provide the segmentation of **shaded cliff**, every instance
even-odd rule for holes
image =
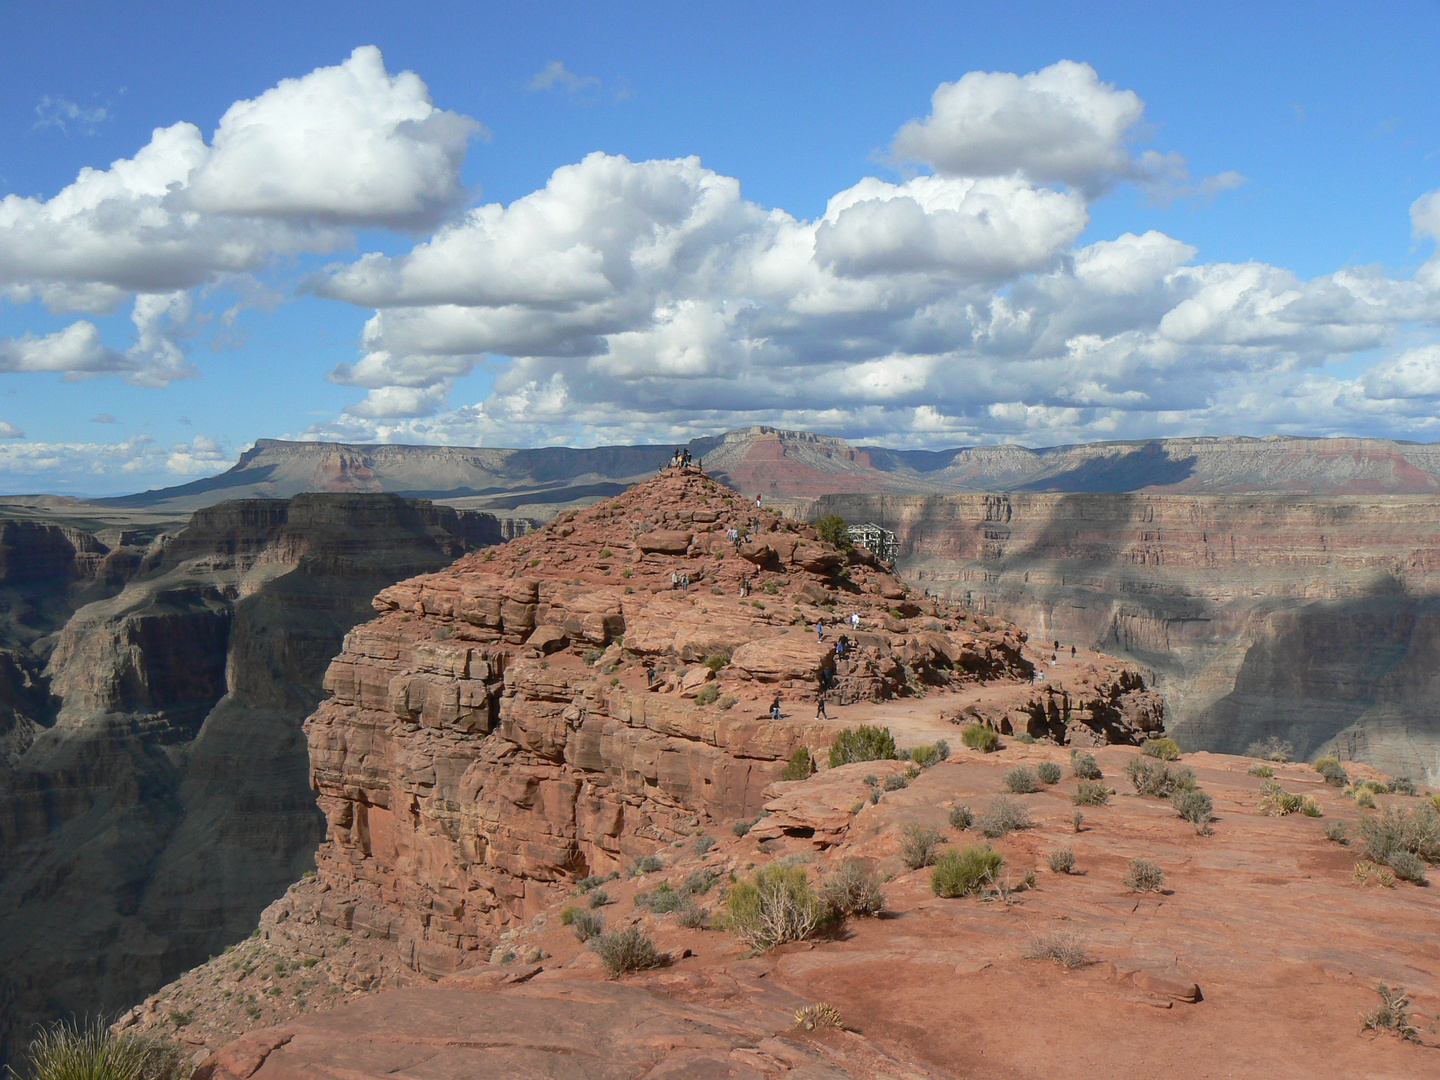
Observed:
[[[497,519],[388,495],[300,495],[293,499],[236,501],[202,510],[178,534],[149,538],[122,560],[131,578],[106,570],[117,554],[94,535],[57,537],[53,526],[14,528],[0,535],[44,544],[39,555],[2,553],[18,628],[13,650],[0,656],[0,739],[10,730],[11,755],[0,766],[0,1000],[6,1000],[0,1045],[33,1020],[69,1013],[112,1012],[249,933],[259,912],[309,867],[324,827],[308,788],[306,747],[299,723],[319,700],[321,675],[349,628],[368,615],[371,595],[395,579],[443,566],[465,552],[501,538]],[[62,539],[77,552],[68,561],[58,544]]]
[[[1095,646],[1146,665],[1165,697],[1172,734],[1187,747],[1239,753],[1254,739],[1274,734],[1292,742],[1302,757],[1330,749],[1396,773],[1440,778],[1440,723],[1433,706],[1440,692],[1440,499],[1427,496],[1187,496],[1152,494],[1012,494],[911,497],[831,496],[812,503],[810,513],[837,513],[851,521],[883,519],[901,541],[900,570],[917,586],[1015,621],[1038,637]]]

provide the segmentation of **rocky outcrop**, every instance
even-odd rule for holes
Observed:
[[[373,594],[397,578],[441,567],[480,542],[500,539],[496,519],[392,496],[304,495],[288,501],[255,499],[206,509],[175,535],[126,537],[130,544],[86,543],[47,527],[0,532],[12,545],[24,541],[54,556],[28,565],[24,586],[34,592],[38,567],[54,580],[44,603],[65,614],[64,599],[84,602],[49,635],[24,640],[0,658],[0,736],[13,749],[0,764],[0,1000],[6,1000],[0,1043],[25,1024],[66,1012],[90,1014],[126,1007],[167,979],[250,933],[260,911],[309,867],[324,827],[308,785],[308,762],[301,722],[320,700],[322,674],[350,627],[368,615]],[[135,575],[118,593],[105,583],[119,553]]]
[[[1318,496],[1034,495],[1012,494],[915,497],[830,497],[813,504],[812,513],[836,512],[852,521],[883,519],[902,541],[901,571],[917,588],[1014,621],[1042,640],[1096,647],[1141,664],[1165,698],[1171,732],[1183,745],[1234,753],[1271,734],[1291,742],[1302,757],[1329,751],[1397,773],[1440,779],[1440,728],[1433,711],[1440,660],[1440,500],[1427,496]]]
[[[356,986],[445,974],[486,955],[502,931],[554,902],[579,878],[609,872],[706,824],[757,815],[786,762],[802,746],[824,749],[839,729],[833,720],[806,721],[818,686],[830,687],[831,702],[870,701],[971,689],[1030,686],[1036,669],[1020,632],[910,591],[864,551],[840,552],[805,525],[754,507],[696,469],[675,468],[613,500],[561,516],[536,535],[462,559],[447,570],[387,587],[373,601],[381,617],[351,631],[324,679],[330,696],[306,722],[313,785],[328,825],[311,906],[273,924],[276,937],[364,938],[379,950],[346,976]],[[1158,707],[1137,676],[1118,667],[1067,697],[1067,713],[1049,733],[1061,742],[1083,727],[1085,744],[1132,740],[1158,724]],[[985,720],[1030,716],[1018,701]]]

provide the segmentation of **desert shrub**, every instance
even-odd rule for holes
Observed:
[[[694,700],[697,705],[708,705],[717,701],[719,696],[719,689],[713,684],[707,684],[698,691]]]
[[[1407,1041],[1420,1042],[1420,1033],[1410,1020],[1409,1011],[1410,1000],[1404,987],[1391,988],[1381,982],[1376,988],[1382,1002],[1376,1009],[1362,1014],[1362,1029],[1383,1032],[1390,1032]]]
[[[576,908],[573,912],[570,924],[573,932],[579,941],[584,942],[602,933],[604,928],[604,918],[600,913]]]
[[[865,725],[843,731],[837,736],[829,751],[831,768],[860,761],[894,759],[896,755],[895,741],[888,728]]]
[[[1346,836],[1347,827],[1345,822],[1341,821],[1331,821],[1326,824],[1324,828],[1324,834],[1326,839],[1343,845],[1348,843]]]
[[[1212,797],[1198,789],[1186,790],[1175,790],[1170,797],[1170,801],[1179,816],[1193,825],[1200,831],[1206,831],[1209,823],[1214,819],[1214,806]]]
[[[1336,787],[1343,787],[1347,784],[1349,779],[1338,759],[1334,757],[1320,757],[1313,763],[1313,767],[1325,780],[1328,785]]]
[[[679,926],[690,929],[701,929],[705,927],[708,914],[692,896],[686,896],[683,902],[675,908],[675,916],[676,922]]]
[[[1141,751],[1143,755],[1167,761],[1175,761],[1179,759],[1180,753],[1179,747],[1173,739],[1167,736],[1146,739],[1142,744]]]
[[[658,871],[664,867],[660,857],[653,855],[647,855],[636,859],[629,869],[629,876],[634,877]]]
[[[1049,857],[1049,866],[1052,872],[1070,875],[1075,865],[1075,857],[1072,849],[1065,845],[1051,853]]]
[[[718,652],[707,655],[703,662],[704,666],[708,668],[713,672],[717,673],[722,669],[730,662],[731,654],[728,652]]]
[[[999,749],[999,737],[993,729],[980,724],[970,724],[962,729],[961,740],[965,746],[987,753],[993,752]]]
[[[949,822],[952,827],[962,831],[967,830],[973,822],[973,814],[969,806],[964,804],[958,804],[949,810]]]
[[[765,582],[763,591],[769,595],[774,595],[778,594],[779,590],[778,584],[775,581],[771,580],[766,582]]]
[[[1274,769],[1269,765],[1256,763],[1248,769],[1248,774],[1254,776],[1268,779],[1275,777]]]
[[[100,1020],[85,1024],[61,1022],[42,1028],[31,1040],[24,1055],[27,1067],[15,1075],[31,1080],[188,1080],[194,1067],[180,1047],[167,1041],[136,1034],[114,1036]]]
[[[1122,879],[1122,884],[1131,891],[1140,892],[1160,891],[1163,884],[1163,872],[1158,864],[1150,860],[1137,858],[1130,861]]]
[[[691,895],[701,895],[708,892],[715,882],[719,880],[719,876],[716,872],[706,869],[693,871],[687,875],[682,884],[683,891]]]
[[[944,834],[938,829],[915,822],[907,822],[902,830],[901,851],[902,859],[907,868],[913,870],[932,865],[935,860],[937,849],[944,840]]]
[[[1249,744],[1245,753],[1248,757],[1259,758],[1270,761],[1283,763],[1291,761],[1295,752],[1294,746],[1291,742],[1281,739],[1277,736],[1272,735],[1263,740],[1258,740]]]
[[[1415,782],[1408,776],[1393,777],[1390,783],[1391,792],[1398,795],[1411,796],[1417,795],[1417,788]]]
[[[806,1006],[796,1012],[795,1017],[795,1026],[804,1030],[814,1030],[828,1027],[843,1028],[843,1019],[839,1011],[831,1005],[823,1003]]]
[[[1422,885],[1427,883],[1424,861],[1418,856],[1408,851],[1398,850],[1393,852],[1388,856],[1387,863],[1397,878]]]
[[[823,541],[829,543],[842,550],[849,550],[852,546],[844,519],[834,514],[828,514],[818,517],[815,523],[815,527],[818,538]]]
[[[721,696],[716,703],[718,707],[723,711],[727,711],[732,708],[737,704],[738,699],[731,695],[726,694]]]
[[[1083,831],[1084,816],[1082,812],[1076,810],[1072,817],[1073,832],[1077,833]]]
[[[1036,768],[1036,773],[1040,781],[1047,785],[1057,784],[1061,779],[1063,774],[1059,765],[1049,761],[1045,761],[1038,764]]]
[[[893,774],[885,779],[883,787],[886,792],[904,789],[909,786],[910,778],[903,774]]]
[[[1368,860],[1362,860],[1356,864],[1351,877],[1355,883],[1363,887],[1372,884],[1377,884],[1387,888],[1392,888],[1396,887],[1397,880],[1392,870],[1387,866],[1380,865]]]
[[[1077,805],[1107,805],[1111,793],[1109,789],[1104,783],[1090,780],[1079,780],[1076,791],[1072,796],[1072,804]]]
[[[1077,778],[1088,780],[1099,780],[1104,777],[1095,758],[1090,752],[1076,750],[1071,753],[1071,767],[1074,774]]]
[[[1033,745],[1036,743],[1036,739],[1027,732],[1022,732],[1014,736],[1017,741],[1027,745]]]
[[[940,760],[938,752],[933,744],[917,746],[911,749],[910,756],[914,764],[919,765],[922,769],[932,766]]]
[[[1365,809],[1375,809],[1377,804],[1371,791],[1367,788],[1362,788],[1357,790],[1354,794],[1355,801],[1358,808]]]
[[[574,905],[570,905],[563,908],[559,913],[559,917],[562,924],[567,926],[572,925],[576,913],[584,910]]]
[[[583,655],[583,659],[586,664],[593,666],[603,655],[601,650],[597,649],[589,649]]]
[[[704,855],[716,845],[717,839],[713,836],[705,835],[700,837],[694,842],[693,849],[696,855]]]
[[[988,883],[993,881],[1003,863],[1003,857],[987,845],[972,845],[960,850],[948,849],[937,860],[932,871],[931,879],[932,889],[936,895],[944,897],[957,897],[980,891]]]
[[[878,804],[881,799],[881,791],[879,787],[875,787],[870,790],[869,800],[872,805]]]
[[[877,915],[884,907],[884,897],[877,879],[861,860],[847,857],[824,881],[820,891],[821,900],[829,910],[842,917]]]
[[[1126,762],[1125,772],[1138,794],[1166,798],[1178,790],[1193,790],[1196,786],[1196,776],[1193,770],[1185,766],[1170,767],[1155,758],[1133,757]]]
[[[600,888],[592,889],[588,894],[588,903],[590,908],[594,909],[602,907],[610,902],[610,898],[605,890]]]
[[[1003,795],[996,798],[978,820],[976,824],[986,837],[993,838],[1003,837],[1012,831],[1033,828],[1034,822],[1025,806],[1013,799]]]
[[[792,781],[808,779],[815,771],[815,765],[807,747],[799,747],[792,755],[781,775],[781,780]]]
[[[1020,765],[1006,772],[1003,779],[1006,786],[1012,793],[1019,794],[1033,793],[1039,789],[1039,782],[1034,771]]]
[[[726,895],[726,926],[753,949],[769,949],[789,941],[803,940],[815,931],[826,915],[825,905],[808,882],[805,869],[773,862],[757,871],[752,880],[737,882]]]
[[[1408,852],[1432,863],[1440,862],[1440,812],[1428,803],[1421,803],[1414,812],[1408,813],[1394,806],[1388,807],[1379,817],[1366,817],[1359,822],[1360,835],[1368,858],[1380,863],[1389,862],[1391,854],[1397,851]]]
[[[638,970],[656,967],[661,962],[652,940],[635,924],[613,932],[600,934],[591,939],[591,946],[599,956],[609,975],[615,977]]]
[[[1301,805],[1301,813],[1305,816],[1315,818],[1323,817],[1323,810],[1318,800],[1313,795],[1307,795],[1302,796]]]
[[[1093,963],[1076,936],[1063,934],[1052,934],[1033,939],[1025,954],[1026,958],[1050,960],[1067,970],[1073,970]]]
[[[743,837],[747,835],[755,823],[755,820],[744,820],[738,821],[733,825],[732,830],[733,834],[738,837]]]
[[[1309,816],[1320,816],[1318,804],[1313,797],[1290,792],[1286,790],[1276,781],[1268,780],[1261,784],[1260,793],[1261,797],[1260,806],[1261,811],[1270,816],[1286,816],[1293,813],[1303,813]],[[1313,807],[1313,811],[1307,808],[1307,799]]]
[[[943,739],[937,739],[934,745],[939,760],[947,760],[950,755],[951,749],[947,740]]]
[[[637,893],[633,901],[637,907],[645,907],[657,914],[666,914],[675,910],[691,897],[687,891],[674,889],[667,883],[662,883],[656,890],[646,893]]]

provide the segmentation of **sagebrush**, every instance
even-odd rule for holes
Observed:
[[[1002,856],[987,845],[972,845],[960,850],[948,849],[936,860],[931,877],[932,889],[936,895],[944,897],[959,897],[980,891],[994,881],[1004,861]]]
[[[860,761],[893,759],[897,756],[895,741],[888,728],[860,724],[858,728],[841,731],[828,751],[831,768]]]

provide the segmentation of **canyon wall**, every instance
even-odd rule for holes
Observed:
[[[202,509],[178,534],[113,537],[130,543],[108,544],[94,533],[24,522],[0,524],[0,602],[9,617],[0,665],[0,738],[9,747],[0,769],[0,1061],[10,1040],[36,1019],[123,1009],[164,981],[250,934],[260,910],[310,867],[324,826],[308,784],[308,762],[301,722],[320,700],[322,674],[350,628],[370,614],[370,597],[398,578],[444,566],[466,551],[502,539],[497,519],[388,495],[306,495],[289,500],[244,500]]]
[[[1141,663],[1166,699],[1168,731],[1185,747],[1237,753],[1258,738],[1274,735],[1293,743],[1299,756],[1332,751],[1395,773],[1440,780],[1440,507],[1440,499],[1429,496],[1078,494],[827,496],[804,505],[801,512],[880,522],[896,532],[902,548],[898,569],[917,587],[1014,621],[1040,639],[1089,645]]]

